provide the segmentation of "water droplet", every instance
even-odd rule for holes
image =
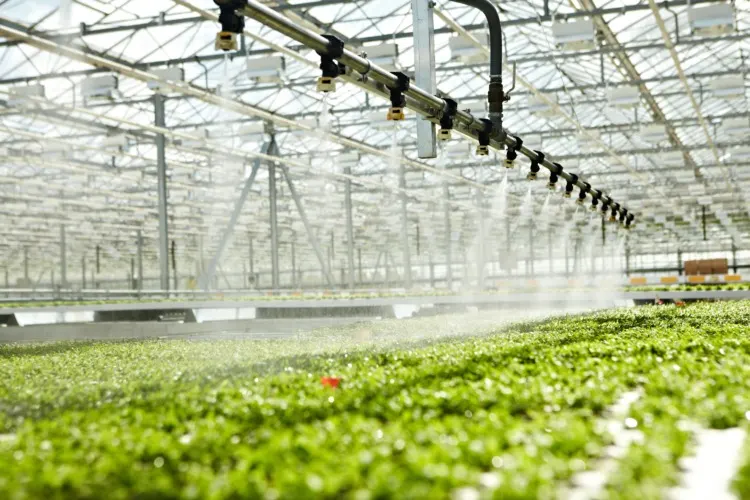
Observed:
[[[165,462],[163,457],[157,457],[153,462],[155,467],[157,468],[161,468],[164,464],[164,462]]]
[[[629,417],[625,419],[625,427],[629,429],[633,429],[637,427],[638,423],[636,419]]]

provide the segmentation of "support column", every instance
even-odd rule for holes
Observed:
[[[254,255],[252,234],[248,234],[249,242],[248,250],[249,264],[249,274],[251,279],[250,283],[252,289],[256,287],[256,279],[254,265]]]
[[[443,182],[443,199],[444,215],[445,237],[445,242],[446,276],[447,287],[451,290],[453,283],[452,260],[452,235],[451,222],[450,199],[450,194],[448,185],[446,181]]]
[[[173,290],[178,290],[178,279],[176,261],[176,243],[174,239],[171,242],[171,260],[172,264],[173,284]]]
[[[100,249],[101,251],[100,245],[96,245],[96,273],[99,274],[100,272]]]
[[[67,254],[66,235],[65,226],[61,224],[60,229],[60,250],[61,280],[60,284],[61,288],[65,288],[67,285]]]
[[[353,241],[354,237],[352,207],[351,188],[352,184],[351,180],[348,176],[345,181],[345,206],[346,218],[347,240],[347,253],[348,275],[348,285],[349,289],[354,289],[354,245]],[[344,175],[351,176],[351,167],[344,167]]]
[[[359,285],[361,286],[363,282],[362,256],[361,249],[362,248],[358,248],[357,250],[358,268],[358,277]]]
[[[28,250],[29,250],[28,246],[24,246],[23,250],[24,254],[24,288],[28,288],[30,286],[29,269],[29,259]]]
[[[437,92],[436,80],[433,11],[433,2],[422,0],[411,0],[413,22],[415,65],[415,81],[416,85],[432,94]],[[417,116],[417,145],[419,158],[435,158],[437,154],[435,125],[424,117]]]
[[[279,289],[279,249],[278,232],[277,209],[276,171],[276,164],[269,161],[268,166],[269,206],[271,246],[271,261],[272,289]]]
[[[732,260],[733,264],[732,265],[734,274],[737,274],[738,270],[737,257],[737,249],[733,241],[732,243],[732,249],[731,247],[732,255]]]
[[[294,241],[290,242],[291,248],[291,263],[292,273],[291,282],[292,288],[296,288],[297,286],[296,249],[296,246]]]
[[[165,151],[166,143],[164,134],[158,133],[156,136],[157,158],[158,196],[159,238],[159,250],[160,288],[165,291],[168,291],[170,286],[169,279],[169,251],[168,220],[166,162]],[[165,96],[157,93],[154,94],[155,126],[165,128]]]
[[[677,253],[677,261],[678,275],[682,277],[684,270],[684,266],[682,258],[682,253],[681,249],[678,248]]]
[[[81,288],[82,290],[86,289],[86,284],[87,286],[86,279],[86,264],[85,255],[81,257],[82,282]]]
[[[630,277],[630,249],[629,245],[626,245],[625,250],[625,271],[626,277]]]
[[[133,289],[137,287],[134,283],[135,277],[135,260],[132,256],[130,262],[130,273],[128,277],[128,286],[127,288],[132,290]]]
[[[412,287],[411,260],[411,256],[409,244],[407,204],[407,198],[403,190],[400,194],[401,214],[401,226],[402,248],[403,257],[404,279],[404,285],[407,289]],[[405,165],[402,161],[399,167],[399,186],[402,190],[406,189],[405,169]]]
[[[143,242],[142,231],[139,229],[137,232],[137,263],[138,269],[137,290],[140,292],[143,288]]]

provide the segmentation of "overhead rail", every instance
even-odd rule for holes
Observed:
[[[591,197],[591,210],[601,209],[603,215],[610,214],[610,221],[620,221],[626,229],[633,226],[635,215],[601,190],[594,188],[575,174],[567,172],[561,164],[548,159],[544,153],[525,147],[521,138],[509,135],[505,130],[494,126],[491,120],[474,116],[469,112],[453,106],[449,99],[436,96],[403,79],[402,74],[390,72],[376,65],[367,59],[345,48],[343,42],[330,35],[321,35],[299,25],[268,7],[254,0],[213,0],[221,8],[225,20],[230,14],[250,17],[265,25],[310,48],[321,56],[324,84],[320,90],[332,90],[330,78],[332,74],[331,60],[336,61],[339,75],[353,76],[352,71],[357,72],[359,81],[369,81],[375,85],[367,85],[364,89],[381,95],[385,93],[391,96],[392,106],[395,102],[413,110],[439,125],[444,116],[449,116],[456,131],[479,142],[477,154],[487,154],[489,148],[503,151],[507,145],[509,154],[504,165],[512,167],[514,154],[520,153],[532,160],[532,171],[540,165],[550,171],[549,187],[553,190],[561,177],[566,183],[565,193],[568,197],[575,186],[582,190],[577,201],[582,204],[587,195]],[[222,30],[217,36],[227,38],[227,34],[239,24],[235,19],[222,24]]]

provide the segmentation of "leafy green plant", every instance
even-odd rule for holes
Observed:
[[[629,451],[611,481],[610,497],[638,491],[647,499],[675,481],[677,460],[689,447],[689,436],[679,424],[685,419],[720,428],[744,423],[750,385],[748,370],[750,306],[746,301],[675,307],[646,307],[559,318],[492,329],[461,316],[369,323],[320,330],[291,340],[90,342],[0,346],[0,498],[31,497],[97,498],[105,491],[111,498],[448,498],[458,488],[471,487],[496,498],[554,498],[559,487],[575,472],[591,466],[611,439],[596,420],[623,392],[639,386],[645,394],[631,410],[645,441]],[[339,379],[338,389],[321,383],[323,376]]]

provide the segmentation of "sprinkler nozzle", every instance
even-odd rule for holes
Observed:
[[[487,156],[489,153],[489,147],[490,146],[486,145],[479,144],[476,149],[476,154],[479,156]]]
[[[319,92],[327,93],[336,91],[336,85],[334,77],[326,76],[320,76],[317,81],[316,90]]]
[[[537,179],[537,173],[533,171],[532,171],[527,174],[527,180],[532,181]]]
[[[558,180],[558,178],[557,174],[553,173],[551,173],[547,184],[547,188],[551,191],[555,190],[556,188],[556,184]]]
[[[387,118],[388,121],[401,121],[405,119],[404,107],[392,107],[388,109]]]
[[[231,32],[227,31],[221,31],[217,33],[215,41],[215,50],[230,51],[236,51],[238,48],[236,33]]]
[[[452,139],[452,129],[446,128],[440,128],[437,135],[438,140],[444,142]]]

